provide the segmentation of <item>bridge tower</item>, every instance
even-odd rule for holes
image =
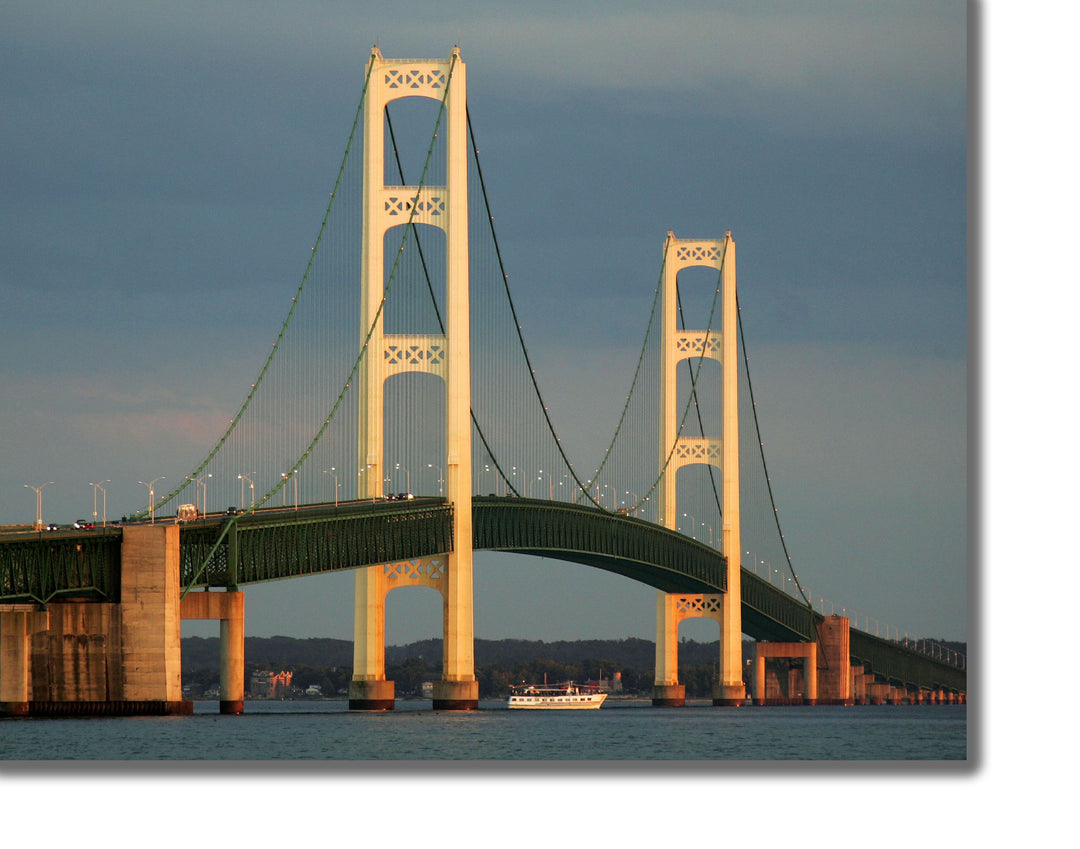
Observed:
[[[679,240],[670,231],[665,242],[661,324],[661,427],[660,459],[662,479],[659,495],[660,523],[671,529],[677,529],[676,479],[679,468],[694,464],[709,464],[720,468],[722,479],[721,507],[722,517],[721,551],[727,558],[727,592],[722,594],[689,594],[657,592],[656,670],[653,695],[654,705],[681,706],[685,701],[685,686],[678,684],[678,625],[683,619],[699,617],[712,618],[720,624],[720,680],[713,692],[713,705],[741,705],[745,698],[742,669],[741,589],[736,281],[735,244],[729,231],[722,240]],[[721,364],[721,395],[722,417],[720,438],[679,436],[677,402],[677,365],[683,360],[696,360],[704,356]],[[677,277],[680,270],[698,266],[717,269],[721,277],[721,332],[677,330]]]
[[[384,470],[384,388],[388,377],[412,370],[441,376],[446,389],[446,495],[454,510],[453,552],[421,563],[377,565],[356,570],[354,672],[349,695],[349,709],[391,709],[394,702],[394,683],[385,679],[385,597],[392,588],[409,585],[437,587],[443,596],[443,678],[434,689],[433,708],[471,710],[478,706],[478,686],[474,672],[469,278],[467,171],[466,67],[456,47],[446,60],[388,60],[374,47],[369,63],[364,112],[362,240],[362,327],[371,328],[367,352],[361,361],[358,458],[358,497],[382,498]],[[382,307],[385,295],[384,234],[391,228],[405,223],[438,226],[446,235],[446,335],[385,334]],[[440,101],[445,112],[446,186],[387,186],[385,176],[385,107],[391,101],[406,97],[425,97]]]

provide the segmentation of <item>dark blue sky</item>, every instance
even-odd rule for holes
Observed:
[[[965,640],[968,612],[967,35],[964,3],[557,3],[527,12],[496,3],[420,4],[84,4],[9,3],[0,37],[0,157],[9,164],[0,177],[0,297],[2,301],[0,522],[33,521],[34,496],[24,485],[55,481],[45,492],[46,518],[64,523],[92,512],[92,482],[107,479],[111,516],[145,502],[144,479],[189,469],[218,435],[217,416],[235,409],[262,362],[302,273],[352,121],[372,43],[388,57],[443,57],[458,43],[468,67],[470,109],[515,298],[553,417],[583,466],[595,462],[616,419],[646,322],[665,234],[713,239],[730,230],[738,242],[740,299],[773,482],[796,570],[818,596],[902,632]],[[477,635],[546,638],[653,636],[653,591],[582,567],[483,555],[477,566]],[[349,637],[352,619],[348,577],[250,590],[248,633]],[[401,642],[437,633],[438,600],[420,590],[392,595],[388,640]],[[558,603],[566,611],[556,627],[544,609]],[[685,633],[714,639],[706,623]]]

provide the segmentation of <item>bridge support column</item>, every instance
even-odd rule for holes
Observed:
[[[856,705],[865,705],[869,703],[868,690],[869,685],[873,682],[873,677],[867,674],[863,665],[852,665],[853,690],[852,691]]]
[[[385,680],[385,596],[388,591],[382,566],[373,566],[357,570],[356,581],[353,677],[349,686],[349,710],[393,710],[395,701],[394,682]]]
[[[878,705],[884,705],[891,689],[889,684],[873,681],[867,685],[867,699],[869,704]]]
[[[655,677],[653,689],[652,702],[653,706],[678,707],[685,705],[685,686],[678,684],[678,625],[682,618],[676,608],[676,596],[657,591],[657,605],[655,653]]]
[[[26,716],[30,709],[30,634],[48,627],[48,614],[35,606],[26,604],[16,605],[0,605],[0,716]]]
[[[219,620],[220,684],[221,695],[219,703],[220,714],[242,715],[244,708],[244,664],[245,660],[244,645],[244,593],[237,591],[203,592],[190,593],[181,600],[181,619]]]
[[[819,684],[818,703],[825,705],[854,705],[850,659],[850,622],[848,618],[837,615],[825,617],[817,626],[821,667],[818,671]]]
[[[755,655],[753,663],[752,700],[752,704],[758,706],[762,706],[766,704],[766,679],[765,656],[755,651]]]
[[[801,658],[805,660],[801,677],[793,674],[789,677],[787,698],[779,697],[774,703],[791,703],[797,700],[805,705],[816,705],[818,698],[818,647],[816,643],[794,643],[760,642],[755,645],[753,703],[758,706],[770,703],[767,693],[765,663],[767,658]],[[801,688],[801,697],[794,695]]]
[[[46,716],[191,714],[192,702],[182,699],[180,639],[180,561],[179,528],[176,524],[125,526],[121,546],[120,599],[118,603],[73,599],[50,602],[42,612],[0,612],[0,701],[10,703],[9,712]]]
[[[123,698],[125,702],[161,705],[162,713],[191,713],[192,705],[182,699],[180,634],[181,630],[180,595],[180,526],[175,524],[129,526],[124,528],[121,552],[121,600],[119,613],[122,625]]]

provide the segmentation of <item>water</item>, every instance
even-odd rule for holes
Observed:
[[[227,761],[274,760],[315,761],[617,761],[964,761],[967,757],[967,705],[713,708],[707,701],[676,709],[653,708],[648,701],[611,701],[596,711],[510,711],[503,702],[482,701],[478,712],[433,712],[429,702],[399,701],[393,713],[348,712],[346,701],[247,701],[242,716],[220,716],[217,702],[196,702],[194,716],[60,719],[10,719],[0,721],[0,761],[106,760]]]

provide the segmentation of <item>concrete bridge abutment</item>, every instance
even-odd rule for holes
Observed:
[[[40,606],[8,605],[0,609],[0,714],[29,716],[128,715],[191,714],[193,705],[182,697],[180,640],[179,529],[177,525],[128,526],[123,530],[119,603],[66,599]]]

